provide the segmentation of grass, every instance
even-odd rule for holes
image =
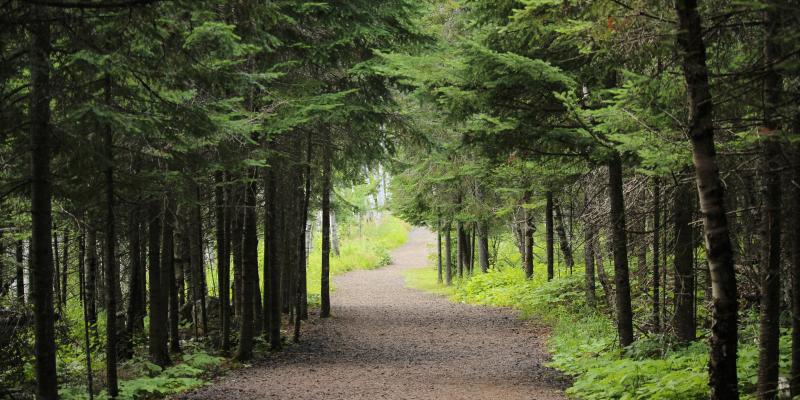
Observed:
[[[596,309],[587,306],[584,295],[585,289],[582,273],[571,276],[567,274],[548,282],[543,278],[542,263],[538,263],[533,280],[526,280],[518,262],[519,256],[507,252],[517,250],[508,244],[500,244],[496,266],[487,273],[455,280],[451,286],[438,285],[436,267],[428,267],[407,271],[405,278],[408,287],[445,296],[452,301],[483,305],[514,308],[521,311],[522,318],[536,318],[549,324],[552,328],[547,348],[553,356],[552,366],[573,377],[575,382],[566,392],[572,398],[588,400],[621,399],[691,400],[708,398],[707,372],[708,348],[706,341],[702,339],[688,346],[678,345],[671,336],[660,334],[640,334],[633,346],[623,349],[618,346],[616,328],[607,304]],[[753,399],[758,366],[757,317],[754,313],[745,313],[740,317],[739,384],[743,399]],[[789,331],[784,331],[781,341],[781,376],[788,376],[790,342]],[[647,318],[647,297],[637,298],[633,305],[639,319]],[[701,328],[699,332],[701,337],[707,336],[708,332]],[[576,265],[573,271],[583,271],[583,265]],[[598,287],[598,298],[602,298],[602,289]],[[607,264],[606,269],[610,272],[614,269]]]
[[[331,255],[331,277],[355,270],[364,270],[375,269],[391,263],[390,251],[404,244],[408,240],[409,225],[396,217],[385,214],[380,223],[366,222],[359,226],[354,224],[350,225],[340,226],[340,255]],[[319,302],[321,274],[321,238],[317,234],[314,241],[314,247],[309,257],[307,273],[309,301],[313,304]]]

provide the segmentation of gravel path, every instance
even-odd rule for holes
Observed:
[[[352,272],[335,278],[336,291],[333,296],[333,319],[315,320],[307,325],[300,343],[252,367],[234,372],[210,386],[182,397],[188,399],[501,399],[563,399],[564,377],[543,365],[548,360],[542,344],[546,330],[539,326],[519,320],[514,311],[452,303],[441,297],[405,288],[402,271],[427,265],[427,255],[436,238],[427,230],[413,229],[407,244],[392,253],[394,264],[378,270]]]

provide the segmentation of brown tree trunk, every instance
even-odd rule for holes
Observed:
[[[587,304],[591,307],[595,307],[597,303],[596,296],[595,265],[595,253],[597,250],[595,247],[597,233],[593,223],[587,218],[584,219],[584,251],[585,273],[586,297]],[[585,208],[588,203],[589,198],[587,193],[584,194],[585,204]]]
[[[792,228],[790,232],[791,244],[791,262],[792,306],[792,332],[790,385],[792,397],[800,395],[800,160],[800,143],[794,145],[794,161],[792,183],[792,202],[794,209],[792,216]],[[800,114],[796,114],[793,124],[793,134],[794,138],[800,138]]]
[[[660,273],[659,268],[660,258],[661,204],[661,186],[659,177],[654,179],[653,214],[653,238],[652,242],[653,252],[652,288],[653,292],[652,303],[652,317],[654,332],[660,333],[661,329],[660,312]]]
[[[764,12],[765,37],[764,44],[764,126],[760,131],[765,137],[762,146],[763,159],[762,164],[764,211],[762,218],[762,242],[764,246],[760,262],[761,266],[761,293],[758,378],[757,393],[759,400],[770,400],[777,397],[779,373],[780,308],[781,292],[781,214],[782,202],[781,171],[783,160],[782,144],[779,136],[776,132],[780,129],[778,109],[781,101],[782,83],[781,75],[776,68],[781,56],[779,37],[781,26],[781,12],[777,0],[766,1],[766,8]]]
[[[97,320],[97,272],[98,268],[97,251],[97,240],[95,222],[94,218],[90,218],[87,234],[87,238],[86,255],[87,259],[86,264],[86,274],[87,274],[85,291],[87,307],[88,320],[93,327]]]
[[[195,307],[195,325],[201,327],[203,337],[208,334],[207,318],[206,299],[207,291],[206,287],[205,270],[203,259],[202,240],[202,225],[200,205],[200,189],[198,184],[194,183],[190,186],[194,196],[194,204],[191,204],[189,220],[189,236],[190,258],[192,277],[193,307]]]
[[[168,350],[168,308],[167,300],[168,294],[164,290],[165,286],[161,281],[167,279],[160,264],[160,254],[162,206],[159,200],[153,199],[149,205],[148,214],[149,223],[148,234],[149,283],[150,287],[149,293],[150,301],[149,346],[149,353],[152,363],[163,367],[171,363]]]
[[[449,220],[445,224],[444,228],[445,256],[445,284],[448,286],[452,285],[452,275],[453,270],[452,259],[452,251],[451,224]]]
[[[280,239],[280,221],[278,200],[279,196],[277,184],[279,171],[277,165],[271,165],[267,171],[265,184],[266,192],[266,207],[265,222],[266,242],[265,269],[265,283],[267,287],[265,301],[266,305],[268,333],[270,340],[274,336],[276,340],[276,346],[280,347],[280,329],[282,321],[281,310],[281,265],[282,259],[279,247]]]
[[[524,233],[524,268],[526,279],[532,279],[534,271],[533,255],[534,247],[534,235],[535,229],[533,221],[533,210],[524,209],[525,220],[524,223],[525,228]],[[532,195],[530,191],[526,191],[523,197],[523,203],[528,203],[530,200]]]
[[[564,218],[560,204],[556,203],[554,207],[556,226],[555,226],[559,240],[560,248],[564,257],[565,263],[570,275],[572,274],[574,266],[574,258],[571,244],[568,237],[564,220]]]
[[[130,259],[130,273],[128,290],[129,296],[129,300],[127,312],[126,335],[127,340],[130,341],[136,333],[143,332],[143,321],[141,317],[144,313],[144,300],[141,296],[142,292],[141,287],[144,283],[140,278],[142,266],[140,247],[139,208],[136,204],[130,211],[128,226],[128,235]],[[126,347],[131,348],[130,343]]]
[[[110,123],[105,125],[103,137],[103,145],[106,165],[104,169],[105,187],[105,250],[104,265],[105,269],[106,309],[106,370],[107,390],[109,397],[113,398],[118,395],[117,368],[117,304],[118,272],[115,247],[116,243],[114,200],[114,166],[113,137]],[[107,107],[111,107],[111,78],[106,74],[104,91],[105,103]]]
[[[52,229],[52,250],[54,270],[53,288],[55,296],[56,311],[58,315],[63,315],[63,306],[61,293],[60,280],[61,270],[59,254],[59,245],[57,225],[54,222]]]
[[[322,232],[321,299],[320,318],[326,318],[330,317],[331,310],[330,299],[330,249],[331,245],[330,241],[330,218],[331,208],[330,199],[332,188],[332,159],[330,138],[330,134],[326,127],[326,135],[324,146],[322,188]]]
[[[15,254],[16,266],[16,276],[15,280],[16,290],[16,294],[17,302],[21,305],[25,305],[25,294],[24,271],[24,243],[21,239],[16,242]]]
[[[69,259],[69,245],[70,247],[69,231],[65,225],[64,230],[62,254],[62,263],[61,285],[60,284],[61,292],[61,297],[64,309],[67,307],[68,299],[68,281]]]
[[[547,280],[550,281],[554,278],[554,242],[553,211],[553,195],[551,191],[547,191],[546,196],[545,221],[546,237],[547,276]]]
[[[33,6],[33,19],[38,21],[30,24],[31,44],[29,51],[31,86],[29,112],[30,118],[31,158],[31,223],[32,231],[30,244],[31,286],[31,295],[34,313],[36,392],[37,399],[58,399],[53,299],[53,265],[51,249],[51,234],[52,220],[50,160],[51,156],[50,119],[50,49],[51,41],[49,17],[43,7]]]
[[[230,287],[230,264],[229,241],[227,235],[227,219],[229,215],[228,208],[225,195],[226,191],[223,186],[225,183],[225,178],[222,171],[217,171],[215,175],[215,220],[217,251],[217,284],[219,293],[220,309],[220,333],[221,337],[220,346],[223,354],[228,354],[230,347],[230,295],[229,291]]]
[[[251,359],[253,354],[254,324],[255,301],[261,301],[255,298],[254,285],[258,284],[257,265],[257,250],[258,245],[255,209],[256,203],[255,182],[248,184],[245,191],[244,234],[242,253],[243,257],[242,312],[240,324],[240,337],[239,346],[235,358],[240,361],[245,361]]]
[[[634,342],[632,312],[629,277],[625,212],[625,206],[623,192],[623,182],[622,178],[623,170],[621,156],[615,150],[609,163],[609,191],[611,206],[612,244],[613,246],[615,275],[615,291],[617,326],[620,346],[626,347]]]
[[[682,65],[688,89],[690,108],[689,134],[693,147],[693,160],[695,168],[701,209],[703,216],[706,246],[713,287],[711,350],[709,360],[710,400],[734,400],[739,398],[736,366],[738,338],[737,316],[738,310],[736,281],[724,199],[724,189],[720,179],[714,142],[713,101],[710,91],[702,22],[697,6],[697,0],[674,0],[679,24],[677,39],[678,46],[682,53]]]
[[[489,269],[489,231],[488,223],[483,220],[478,222],[477,229],[478,246],[479,262],[480,268],[482,273],[487,273]]]
[[[443,268],[442,245],[442,225],[440,220],[437,225],[437,282],[441,285],[443,282]]]
[[[679,182],[675,190],[673,209],[673,220],[675,232],[674,261],[674,270],[675,314],[673,318],[673,324],[676,336],[679,341],[686,343],[695,340],[696,330],[694,318],[694,299],[695,287],[694,260],[694,243],[691,224],[693,212],[690,186]]]
[[[180,322],[179,289],[177,282],[175,270],[175,250],[174,235],[175,231],[176,207],[171,193],[168,194],[162,227],[161,267],[164,272],[162,279],[166,286],[169,326],[169,345],[170,351],[177,353],[181,351],[179,326]]]

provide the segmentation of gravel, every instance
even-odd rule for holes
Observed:
[[[435,237],[431,232],[417,228],[411,232],[408,243],[392,253],[394,264],[378,270],[352,272],[335,278],[331,319],[321,320],[312,315],[310,323],[305,325],[301,343],[255,363],[252,367],[238,370],[197,391],[182,395],[181,399],[499,399],[564,399],[563,389],[568,385],[568,379],[544,365],[549,359],[543,345],[548,329],[531,321],[521,321],[513,310],[452,303],[441,297],[404,287],[403,271],[428,265],[427,255],[434,249]]]

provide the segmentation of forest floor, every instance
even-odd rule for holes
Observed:
[[[414,228],[406,244],[392,252],[393,264],[376,270],[350,272],[335,278],[336,291],[332,299],[332,319],[320,320],[313,316],[305,327],[300,344],[287,347],[284,351],[254,363],[252,367],[235,371],[206,387],[178,397],[182,399],[532,399],[538,400],[563,399],[568,382],[559,372],[545,366],[549,358],[544,347],[548,328],[534,322],[520,320],[513,310],[453,303],[444,298],[405,287],[404,270],[426,267],[435,237],[430,231]]]

